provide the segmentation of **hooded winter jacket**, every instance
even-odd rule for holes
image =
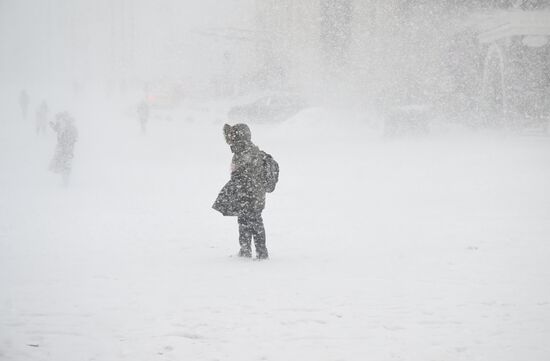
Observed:
[[[231,167],[231,179],[221,190],[213,206],[213,208],[226,216],[240,216],[250,214],[261,213],[265,205],[265,185],[262,177],[263,165],[263,161],[259,148],[252,143],[249,127],[244,124],[238,124],[232,127],[227,125],[224,128],[224,134],[227,142],[230,146],[233,156]]]

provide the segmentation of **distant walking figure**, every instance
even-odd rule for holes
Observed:
[[[38,134],[43,134],[46,132],[47,128],[49,112],[49,109],[47,103],[43,101],[36,111],[35,126],[37,135]]]
[[[222,189],[212,207],[225,216],[238,216],[240,250],[238,254],[241,257],[252,257],[251,242],[253,238],[257,259],[268,259],[268,252],[266,245],[266,236],[262,216],[262,212],[265,206],[266,192],[272,192],[278,180],[278,165],[270,155],[260,150],[251,140],[251,132],[247,124],[239,124],[232,126],[225,124],[224,129],[225,140],[230,146],[233,156],[231,167],[231,179]]]
[[[23,118],[23,119],[27,119],[28,108],[30,103],[30,98],[26,90],[22,90],[19,96],[19,104],[22,112]]]
[[[146,133],[146,128],[149,118],[150,111],[149,106],[149,105],[145,100],[141,100],[137,107],[137,111],[140,124],[142,133]]]
[[[62,175],[64,184],[67,186],[72,167],[72,162],[74,155],[74,146],[78,138],[78,132],[74,124],[74,120],[67,112],[57,113],[55,122],[50,122],[50,125],[57,135],[57,142],[54,155],[50,165],[50,169],[51,171]]]

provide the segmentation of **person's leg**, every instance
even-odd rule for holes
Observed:
[[[246,216],[238,216],[239,232],[239,239],[240,247],[239,256],[244,257],[251,257],[251,248],[252,234],[253,230],[250,224],[250,219]]]
[[[256,251],[257,258],[262,259],[268,259],[268,252],[266,246],[266,237],[265,230],[261,213],[254,216],[251,223]]]

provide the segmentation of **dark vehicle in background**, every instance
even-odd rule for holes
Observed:
[[[251,103],[233,107],[228,113],[228,117],[231,121],[238,122],[257,122],[261,123],[268,122],[278,122],[286,120],[299,112],[306,106],[304,101],[299,97],[295,95],[270,95],[262,97]]]

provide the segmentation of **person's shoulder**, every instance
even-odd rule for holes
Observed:
[[[253,145],[250,149],[250,153],[254,154],[255,155],[261,154],[262,151],[260,149],[257,145]]]

